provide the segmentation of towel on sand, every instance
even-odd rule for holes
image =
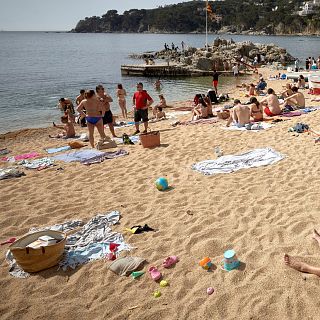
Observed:
[[[202,161],[192,165],[192,169],[204,174],[205,175],[212,175],[222,173],[230,173],[242,169],[246,169],[250,168],[263,166],[270,165],[279,161],[285,157],[271,148],[262,148],[260,149],[256,149],[237,155],[229,155],[223,156],[215,160],[208,160]]]
[[[240,128],[234,125],[232,125],[229,127],[221,127],[225,130],[234,131],[248,131],[259,132],[259,131],[268,129],[272,127],[273,126],[269,123],[264,122],[260,122],[258,123],[249,123],[252,124],[252,125],[250,129],[247,129],[247,127],[240,127]]]
[[[54,156],[52,159],[66,162],[76,162],[85,161],[100,155],[104,154],[104,152],[93,149],[82,149],[84,150],[79,150],[68,153],[64,153],[59,155]]]
[[[18,163],[28,169],[36,169],[38,170],[47,168],[54,165],[54,160],[47,157],[42,158],[33,160],[22,160],[22,161]]]
[[[73,269],[82,264],[95,260],[104,258],[106,254],[111,252],[109,248],[111,243],[115,243],[118,244],[116,254],[117,256],[122,250],[130,251],[132,247],[125,243],[122,234],[111,231],[111,226],[119,222],[120,214],[118,211],[113,211],[105,215],[98,215],[94,217],[79,230],[75,233],[67,236],[67,240],[65,248],[65,253],[59,265],[64,271],[69,267]],[[31,228],[30,233],[43,230],[58,230],[62,232],[68,232],[77,228],[83,224],[80,220],[72,220],[64,223],[42,228]],[[24,278],[29,277],[29,274],[23,271],[17,264],[10,251],[7,251],[6,259],[10,267],[9,273],[15,277]]]
[[[97,163],[100,163],[107,159],[113,159],[124,156],[130,154],[125,150],[121,149],[116,151],[110,152],[106,152],[101,155],[96,156],[87,160],[81,161],[80,162],[85,165],[89,165]]]
[[[20,161],[22,160],[34,158],[39,156],[40,155],[36,152],[30,152],[32,153],[21,154],[16,156],[8,157],[4,157],[0,159],[2,161],[6,161],[11,162]]]
[[[45,149],[48,154],[56,153],[58,152],[67,151],[71,149],[71,147],[69,146],[61,146],[63,147],[51,148]]]

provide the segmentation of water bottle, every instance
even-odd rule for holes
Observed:
[[[214,148],[214,151],[217,157],[218,158],[222,156],[223,155],[223,151],[221,150],[219,146],[218,146]]]

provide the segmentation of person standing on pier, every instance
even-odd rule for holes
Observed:
[[[154,102],[153,100],[147,92],[146,90],[143,90],[143,85],[141,82],[137,83],[137,90],[134,94],[133,97],[134,119],[136,130],[134,134],[135,135],[139,133],[140,133],[139,127],[139,123],[141,120],[144,124],[144,129],[143,133],[147,133],[148,123],[148,107]]]
[[[181,49],[183,53],[185,49],[185,44],[183,40],[181,43]]]

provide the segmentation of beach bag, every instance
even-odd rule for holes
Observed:
[[[63,255],[66,242],[66,234],[58,231],[49,230],[45,230],[25,235],[17,240],[8,247],[14,257],[17,263],[24,271],[32,273],[47,269],[54,266],[58,264],[61,259]],[[27,247],[30,244],[35,241],[41,236],[49,236],[58,240],[58,242],[54,244],[50,244],[46,246],[42,246],[35,249]]]
[[[151,148],[155,147],[160,146],[160,132],[158,131],[148,131],[150,132],[140,134],[140,139],[141,143],[144,148]]]

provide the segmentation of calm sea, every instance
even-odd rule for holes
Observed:
[[[159,34],[81,34],[34,32],[0,32],[0,133],[22,128],[33,127],[43,127],[58,119],[60,114],[56,107],[59,97],[68,97],[74,99],[81,88],[89,89],[94,87],[101,82],[114,99],[116,85],[121,82],[130,96],[134,92],[136,81],[143,81],[146,88],[157,102],[157,94],[154,90],[152,84],[155,79],[143,79],[135,77],[122,77],[120,71],[120,64],[140,63],[140,61],[128,59],[129,54],[163,49],[163,44],[173,42],[179,46],[182,40],[189,46],[202,47],[205,41],[205,35],[181,34],[177,35]],[[232,38],[236,41],[243,41],[248,40],[261,43],[274,43],[286,48],[292,55],[299,58],[303,61],[306,56],[319,56],[320,37],[249,36],[227,36],[223,38]],[[162,92],[169,101],[185,100],[193,97],[195,93],[204,92],[211,86],[211,77],[201,78],[162,79],[163,87]],[[230,85],[233,79],[224,78],[223,86]],[[112,109],[116,114],[119,110],[116,101],[112,105]],[[217,35],[212,35],[208,37],[209,43],[215,39]]]

